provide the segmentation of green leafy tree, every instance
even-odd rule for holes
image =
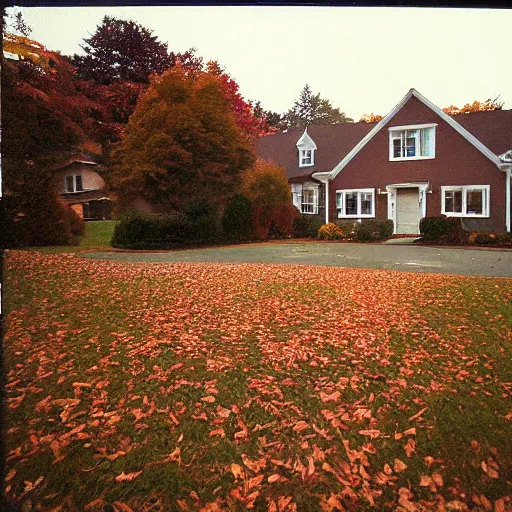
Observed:
[[[128,81],[148,84],[150,75],[154,73],[160,74],[174,64],[175,56],[168,51],[167,44],[160,42],[157,37],[152,35],[152,31],[133,21],[128,21],[105,16],[101,24],[90,38],[84,40],[85,44],[81,47],[87,55],[81,56],[75,54],[72,60],[77,69],[77,77],[84,80],[94,80],[95,83],[107,85],[117,81]]]
[[[242,170],[252,165],[254,154],[250,140],[239,128],[229,102],[226,98],[220,78],[204,72],[191,74],[178,65],[153,80],[149,88],[139,101],[126,127],[126,135],[112,153],[113,164],[111,172],[107,178],[118,195],[121,209],[132,200],[141,197],[164,212],[180,209],[186,201],[204,198],[219,206],[238,189]]]
[[[353,122],[353,119],[349,118],[342,112],[338,109],[333,107],[330,101],[325,99],[321,98],[319,93],[315,95],[312,91],[308,84],[306,84],[299,97],[295,102],[293,108],[288,111],[285,116],[285,126],[289,130],[303,129],[309,125],[328,124],[335,124]]]

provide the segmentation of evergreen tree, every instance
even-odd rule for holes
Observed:
[[[335,124],[353,122],[353,119],[349,118],[337,108],[333,108],[331,102],[328,100],[321,98],[319,93],[315,95],[307,83],[300,94],[299,99],[295,101],[293,108],[288,111],[285,115],[285,125],[288,130],[292,130],[303,129],[309,125],[328,124]]]

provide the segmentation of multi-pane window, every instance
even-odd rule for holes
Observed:
[[[375,217],[375,193],[374,189],[362,189],[358,190],[336,190],[336,205],[338,218],[350,217],[352,218]]]
[[[68,175],[65,179],[65,191],[68,192],[76,192],[83,191],[82,175]]]
[[[294,206],[298,208],[301,213],[312,214],[318,214],[319,198],[319,191],[318,187],[311,186],[304,186],[300,184],[292,184],[291,188]]]
[[[302,149],[299,151],[300,157],[299,166],[301,167],[306,166],[310,166],[314,164],[314,150],[310,149]]]
[[[405,160],[410,159],[433,158],[435,155],[435,126],[428,126],[426,127],[415,127],[395,129],[390,129],[390,160]]]
[[[478,186],[472,185],[470,186],[445,186],[441,187],[442,202],[441,213],[447,216],[466,216],[489,217],[489,201],[490,185],[484,185]]]
[[[302,213],[317,214],[318,212],[318,188],[313,188],[309,189],[305,188],[302,193],[302,207],[301,209]]]

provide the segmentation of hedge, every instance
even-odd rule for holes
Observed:
[[[360,223],[356,223],[355,232],[355,240],[359,242],[370,242],[387,240],[392,236],[394,227],[393,221],[389,219],[385,220],[367,219]]]
[[[459,243],[463,241],[465,237],[465,234],[462,225],[461,219],[457,217],[425,217],[420,220],[420,233],[423,239],[427,241],[451,243]]]
[[[293,238],[316,238],[318,233],[319,228],[322,226],[322,221],[320,217],[316,215],[300,214],[295,219],[293,223]]]

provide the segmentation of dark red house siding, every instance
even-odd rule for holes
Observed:
[[[490,218],[476,219],[464,218],[463,221],[469,229],[501,232],[506,230],[505,209],[505,187],[506,175],[493,163],[448,124],[438,115],[416,98],[412,96],[402,109],[397,113],[329,184],[329,216],[331,220],[337,219],[336,204],[336,189],[376,188],[385,191],[388,184],[414,182],[429,180],[431,193],[427,193],[427,216],[441,216],[441,186],[476,185],[490,185]],[[389,161],[389,127],[423,124],[436,123],[435,158],[426,160],[396,161]],[[387,219],[387,195],[376,193],[376,219]]]

